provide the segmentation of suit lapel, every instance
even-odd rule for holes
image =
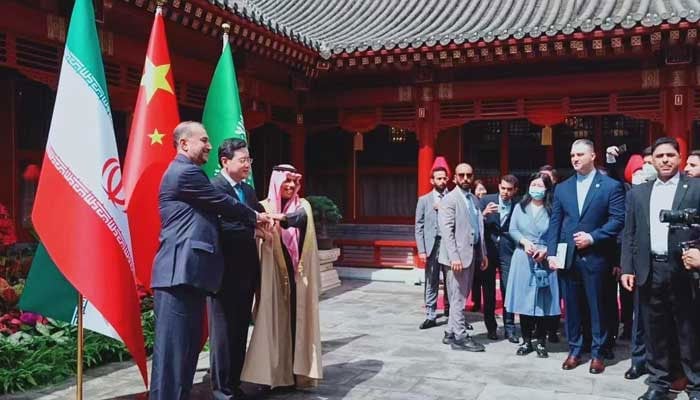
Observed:
[[[687,179],[684,175],[680,175],[679,181],[677,187],[674,197],[672,209],[674,210],[678,210],[687,192],[688,188],[688,184]]]
[[[223,187],[226,193],[232,196],[236,199],[238,199],[238,197],[235,192],[233,188],[225,178],[219,174],[218,176],[217,174],[216,178],[219,182],[220,186]]]
[[[650,219],[650,203],[651,195],[655,180],[653,182],[646,184],[642,184],[640,193],[641,197],[641,206],[643,214],[643,219],[645,223],[645,231],[649,229]]]
[[[573,206],[575,214],[580,221],[581,212],[580,214],[578,204],[577,181],[576,174],[567,180],[569,181],[562,184],[568,184],[570,187],[569,192],[572,193],[573,199],[570,203]],[[566,206],[563,207],[566,208]]]
[[[602,179],[602,175],[596,170],[593,180],[584,200],[584,202],[579,218],[580,220],[584,216],[592,201],[600,190],[601,183]]]

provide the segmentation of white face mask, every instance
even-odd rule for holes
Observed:
[[[652,165],[648,164],[644,164],[642,169],[638,170],[633,173],[632,180],[632,184],[636,185],[640,184],[657,179],[657,171]]]

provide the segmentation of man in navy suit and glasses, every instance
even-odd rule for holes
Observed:
[[[556,186],[548,233],[548,261],[551,269],[564,268],[561,275],[567,312],[566,319],[566,328],[570,351],[561,368],[568,370],[575,368],[582,363],[581,356],[583,344],[582,325],[582,312],[588,311],[590,315],[592,337],[590,373],[599,375],[605,368],[602,352],[607,336],[605,318],[603,282],[610,272],[611,267],[607,256],[614,248],[617,237],[624,225],[625,198],[624,189],[621,183],[598,172],[594,166],[595,156],[593,142],[587,139],[578,139],[571,146],[571,162],[576,174]],[[559,265],[556,255],[559,243],[566,243],[566,254],[564,265]],[[581,306],[582,295],[587,300],[588,310]]]
[[[218,214],[254,228],[258,224],[271,225],[273,221],[265,213],[259,213],[212,185],[201,167],[207,160],[212,147],[204,128],[199,122],[181,122],[173,132],[177,155],[164,174],[160,187],[159,202],[161,221],[160,246],[154,260],[151,286],[154,290],[154,309],[156,321],[151,382],[149,400],[177,400],[189,398],[200,348],[206,296],[220,290],[224,267],[218,232]]]

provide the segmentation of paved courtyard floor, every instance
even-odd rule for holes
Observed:
[[[621,342],[615,350],[616,359],[609,362],[604,374],[595,376],[588,373],[587,363],[572,371],[564,371],[559,367],[567,354],[566,344],[549,345],[550,359],[538,359],[534,353],[524,357],[515,355],[516,346],[504,340],[490,341],[486,338],[486,330],[479,314],[468,314],[476,339],[487,345],[484,354],[454,351],[441,343],[443,326],[422,331],[417,328],[423,319],[421,287],[396,283],[345,281],[343,286],[324,294],[321,304],[324,380],[320,386],[312,390],[300,392],[269,392],[250,386],[244,387],[256,399],[367,399],[398,400],[465,399],[494,400],[498,399],[579,400],[635,399],[646,390],[642,378],[636,381],[624,380],[623,375],[629,364],[629,343]],[[128,363],[118,363],[88,371],[84,399],[126,400],[145,399],[143,386],[135,367]],[[42,400],[75,399],[75,389],[71,382],[62,386],[47,388],[40,391],[4,397],[13,400]],[[207,400],[211,398],[206,377],[208,354],[202,353],[195,382],[193,400]],[[688,399],[683,393],[677,399]]]

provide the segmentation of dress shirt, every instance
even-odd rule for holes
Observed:
[[[480,212],[476,204],[476,198],[471,192],[461,189],[464,196],[470,216],[472,228],[474,235],[475,243],[478,243],[481,239],[481,234],[480,229],[479,218]]]
[[[593,180],[595,176],[596,171],[594,168],[590,173],[586,175],[582,175],[577,173],[576,178],[576,185],[578,206],[579,214],[582,212],[583,206],[587,195],[590,189]]]
[[[510,213],[510,211],[512,207],[512,200],[507,202],[508,203],[504,202],[500,195],[498,197],[499,202],[498,206],[499,206],[498,210],[500,218],[500,223],[502,227],[504,223]]]
[[[660,222],[659,214],[662,209],[671,209],[679,180],[678,172],[674,177],[665,182],[658,179],[654,183],[650,199],[650,228],[651,252],[654,254],[664,255],[668,254],[668,238],[669,224]]]
[[[233,188],[237,196],[239,201],[245,204],[246,204],[245,195],[242,186],[239,184],[242,182],[237,182],[232,178],[223,170],[221,170],[221,174],[225,179]]]
[[[432,192],[433,196],[434,204],[439,204],[444,197],[447,192],[446,190],[442,193],[434,189]],[[440,235],[439,230],[439,226],[437,223],[435,227],[436,229],[435,233],[435,237],[439,237]],[[435,210],[436,214],[438,212],[437,207]]]

